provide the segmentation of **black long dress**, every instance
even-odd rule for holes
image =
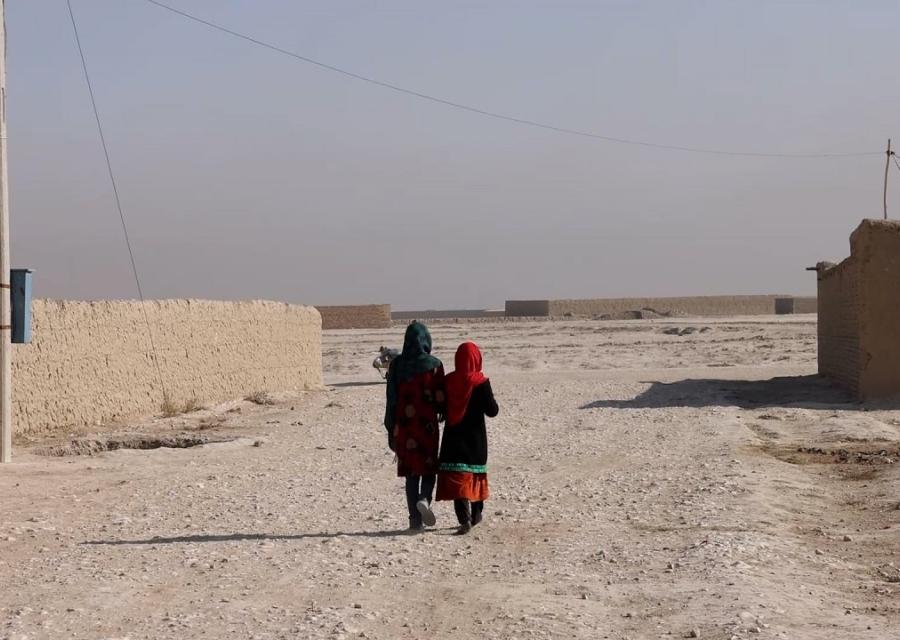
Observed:
[[[473,501],[483,501],[487,496],[487,473],[488,443],[485,418],[498,416],[499,410],[489,380],[474,388],[463,419],[459,423],[445,426],[439,457],[439,471],[437,500],[466,499]]]

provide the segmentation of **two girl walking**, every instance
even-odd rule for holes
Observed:
[[[432,339],[424,324],[414,322],[407,327],[402,353],[391,363],[387,377],[387,399],[384,423],[388,433],[388,445],[397,455],[398,476],[405,478],[410,531],[421,531],[437,522],[432,507],[432,496],[437,483],[437,500],[452,500],[459,524],[458,534],[465,534],[482,520],[484,500],[489,496],[486,468],[488,450],[485,416],[495,417],[499,410],[488,379],[482,372],[482,355],[473,342],[462,343],[456,352],[454,372],[445,375],[441,361],[431,355]],[[440,442],[439,423],[446,419],[443,442]]]

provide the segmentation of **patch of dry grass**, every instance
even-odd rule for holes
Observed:
[[[276,403],[270,398],[267,392],[263,391],[257,391],[252,393],[245,397],[245,400],[253,403],[259,405],[272,405]]]
[[[180,413],[178,405],[167,395],[164,398],[160,408],[161,413],[165,417],[172,417],[177,415]]]
[[[212,415],[204,418],[199,422],[197,429],[200,430],[206,430],[215,429],[220,427],[224,425],[225,421],[221,416]]]
[[[196,412],[204,407],[197,398],[191,398],[180,404],[172,400],[169,396],[165,396],[160,408],[161,413],[165,417],[172,417],[183,414]]]
[[[204,408],[200,402],[196,397],[186,400],[182,408],[182,413],[192,413],[200,410]]]

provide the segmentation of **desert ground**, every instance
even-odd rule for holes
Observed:
[[[455,536],[452,504],[437,504],[438,526],[422,535],[405,535],[405,503],[382,425],[384,387],[371,364],[379,345],[400,346],[403,329],[328,332],[322,354],[328,388],[300,395],[264,394],[179,416],[150,419],[93,435],[82,431],[49,441],[19,442],[14,464],[0,468],[0,638],[305,638],[318,639],[531,638],[900,639],[900,412],[887,405],[860,406],[816,377],[814,316],[613,322],[596,321],[432,323],[436,354],[452,367],[454,348],[465,338],[480,343],[502,414],[489,423],[491,496],[484,521],[467,536]],[[118,446],[148,447],[163,443],[201,447],[109,450]]]

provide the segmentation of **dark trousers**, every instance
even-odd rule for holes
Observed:
[[[405,487],[409,516],[412,521],[421,522],[421,516],[416,507],[416,503],[421,499],[426,499],[431,503],[436,480],[436,475],[419,476],[411,475],[406,477],[406,483]]]
[[[483,500],[471,502],[466,499],[456,499],[454,502],[454,507],[458,520],[461,525],[468,524],[476,524],[481,521],[484,504]]]

